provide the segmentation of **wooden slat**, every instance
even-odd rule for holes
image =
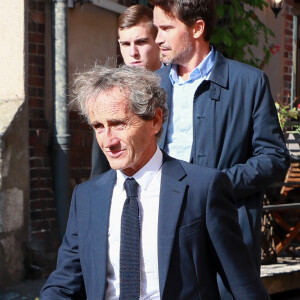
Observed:
[[[279,242],[277,246],[276,247],[276,253],[278,254],[286,248],[290,243],[290,242],[294,240],[298,234],[300,227],[300,220],[296,225],[295,227],[291,227],[290,230],[291,232],[287,234],[285,239],[283,241]]]
[[[272,211],[272,215],[274,219],[285,231],[290,232],[293,230],[293,227],[290,226],[279,214],[280,213],[278,213],[274,211],[273,213]],[[299,242],[300,240],[300,236],[299,234],[294,238],[297,239]]]

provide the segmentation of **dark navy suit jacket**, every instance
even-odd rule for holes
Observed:
[[[197,166],[176,160],[164,155],[161,184],[158,227],[158,250],[159,284],[161,299],[170,300],[184,299],[189,300],[197,299],[212,300],[220,299],[216,279],[216,272],[220,273],[229,290],[231,290],[235,298],[246,300],[269,299],[268,295],[261,282],[247,247],[243,242],[230,181],[224,173],[216,170]],[[67,229],[64,239],[59,251],[57,268],[50,276],[42,290],[42,299],[83,299],[87,298],[91,300],[104,299],[107,282],[108,230],[111,198],[116,178],[116,173],[113,169],[103,174],[77,186],[74,190]]]
[[[202,166],[219,169],[228,175],[234,187],[234,192],[238,202],[240,224],[242,228],[245,243],[251,248],[258,269],[260,265],[261,233],[261,218],[263,195],[264,188],[283,179],[289,166],[289,156],[279,124],[276,110],[270,89],[268,79],[262,71],[245,64],[225,58],[220,52],[216,51],[216,59],[209,80],[202,82],[195,92],[193,108],[193,144],[190,162]],[[166,90],[169,113],[169,119],[164,124],[163,136],[159,145],[161,149],[165,149],[168,122],[172,117],[172,102],[173,88],[169,76],[171,66],[167,66],[155,72],[161,77],[161,86]]]

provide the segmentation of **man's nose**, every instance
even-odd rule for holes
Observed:
[[[158,30],[157,35],[155,41],[155,43],[159,45],[163,43],[164,42],[163,37],[161,30]]]
[[[138,49],[136,45],[135,44],[131,44],[133,45],[130,45],[130,56],[133,57],[137,56],[138,54]]]
[[[109,148],[114,146],[119,143],[120,139],[117,136],[115,132],[115,131],[110,128],[106,128],[105,131],[103,142],[103,146],[106,148]]]

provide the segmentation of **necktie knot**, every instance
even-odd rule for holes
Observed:
[[[138,189],[139,185],[134,178],[127,178],[124,183],[124,187],[126,191],[127,197],[138,197]]]

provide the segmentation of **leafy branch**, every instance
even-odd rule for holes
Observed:
[[[259,18],[255,12],[255,8],[263,11],[265,7],[268,7],[267,1],[261,0],[233,0],[223,3],[225,4],[218,4],[217,7],[218,23],[214,34],[211,41],[226,57],[250,64],[256,67],[261,68],[268,63],[271,56],[274,45],[270,43],[269,39],[274,36],[274,32],[265,25]],[[259,58],[253,53],[253,49],[260,46],[263,50],[263,57]]]

